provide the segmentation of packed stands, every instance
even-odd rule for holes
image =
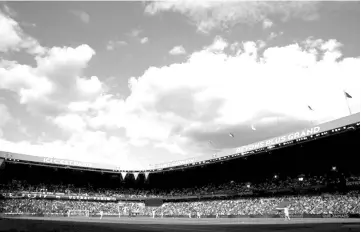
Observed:
[[[7,162],[0,174],[0,213],[13,214],[56,215],[66,216],[68,210],[88,210],[92,216],[102,211],[107,215],[127,215],[131,212],[141,215],[151,216],[154,210],[159,215],[193,217],[197,213],[206,216],[273,215],[278,213],[274,208],[281,202],[286,200],[291,202],[291,214],[360,214],[359,178],[360,164],[360,128],[344,133],[256,155],[199,166],[175,170],[153,172],[146,180],[142,174],[136,180],[131,174],[122,179],[120,173],[111,172],[81,171],[68,168],[58,168],[15,162]],[[164,204],[159,207],[149,207],[144,205],[144,201],[149,198],[163,199]]]
[[[235,200],[231,200],[184,202],[176,202],[164,203],[162,207],[156,209],[159,216],[162,212],[164,216],[187,216],[190,214],[195,215],[198,211],[202,216],[229,215],[266,215],[275,214],[275,207],[281,202],[285,200],[291,201],[291,213],[296,214],[360,214],[360,201],[359,192],[354,194],[340,195],[338,194],[326,196],[299,196],[285,197],[263,198],[248,198]],[[97,215],[101,210],[107,215],[128,215],[128,209],[141,215],[151,216],[154,208],[135,203],[124,203],[122,204],[110,202],[66,201],[57,201],[26,199],[12,199],[0,201],[0,212],[14,214],[35,214],[48,215],[52,214],[66,216],[69,210],[89,210],[91,215]]]

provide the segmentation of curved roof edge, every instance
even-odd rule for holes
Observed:
[[[212,159],[225,157],[236,154],[244,154],[260,149],[274,146],[280,144],[289,142],[298,139],[322,133],[330,130],[361,122],[360,121],[360,113],[356,113],[351,115],[311,127],[265,140],[242,146],[230,149],[226,149],[215,154],[209,154],[184,160],[175,161],[151,165],[149,169],[145,170],[124,170],[114,165],[86,162],[48,157],[35,156],[2,151],[0,151],[0,158],[36,163],[65,166],[83,168],[101,171],[122,172],[151,172],[158,171],[161,169],[169,168],[179,166],[192,164]]]

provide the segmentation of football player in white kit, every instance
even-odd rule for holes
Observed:
[[[199,212],[197,212],[197,218],[201,218],[201,213]]]
[[[284,208],[285,221],[286,220],[290,220],[289,213],[289,207],[290,206]]]
[[[103,215],[103,211],[100,211],[100,219],[102,219]]]

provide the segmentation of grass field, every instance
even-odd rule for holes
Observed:
[[[3,232],[7,231],[12,232],[57,232],[64,231],[89,232],[112,231],[122,232],[139,231],[193,231],[206,232],[210,231],[223,232],[231,232],[240,231],[251,232],[284,231],[298,231],[296,232],[310,231],[317,232],[360,231],[360,219],[338,219],[334,218],[326,219],[293,219],[289,222],[279,218],[274,219],[256,218],[243,218],[235,219],[223,218],[219,219],[211,218],[204,218],[200,219],[192,218],[149,218],[145,217],[123,218],[116,218],[106,217],[101,220],[98,218],[93,218],[79,217],[75,218],[53,217],[12,217],[10,218],[4,218],[0,219],[0,231]]]

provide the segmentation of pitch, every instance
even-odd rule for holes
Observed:
[[[4,218],[0,220],[0,232],[8,231],[39,232],[75,231],[79,232],[116,231],[163,231],[198,231],[203,232],[214,231],[221,232],[225,231],[229,232],[242,231],[248,232],[279,231],[295,231],[299,232],[308,231],[320,232],[353,231],[360,231],[360,219],[354,219],[326,218],[318,219],[312,218],[308,219],[302,218],[293,219],[290,221],[285,221],[280,218],[205,218],[198,219],[194,218],[163,218],[135,217],[131,218],[123,217],[119,218],[111,217],[106,217],[102,219],[91,217],[65,218],[67,217],[46,217],[42,218],[36,217],[13,217],[9,218]]]

